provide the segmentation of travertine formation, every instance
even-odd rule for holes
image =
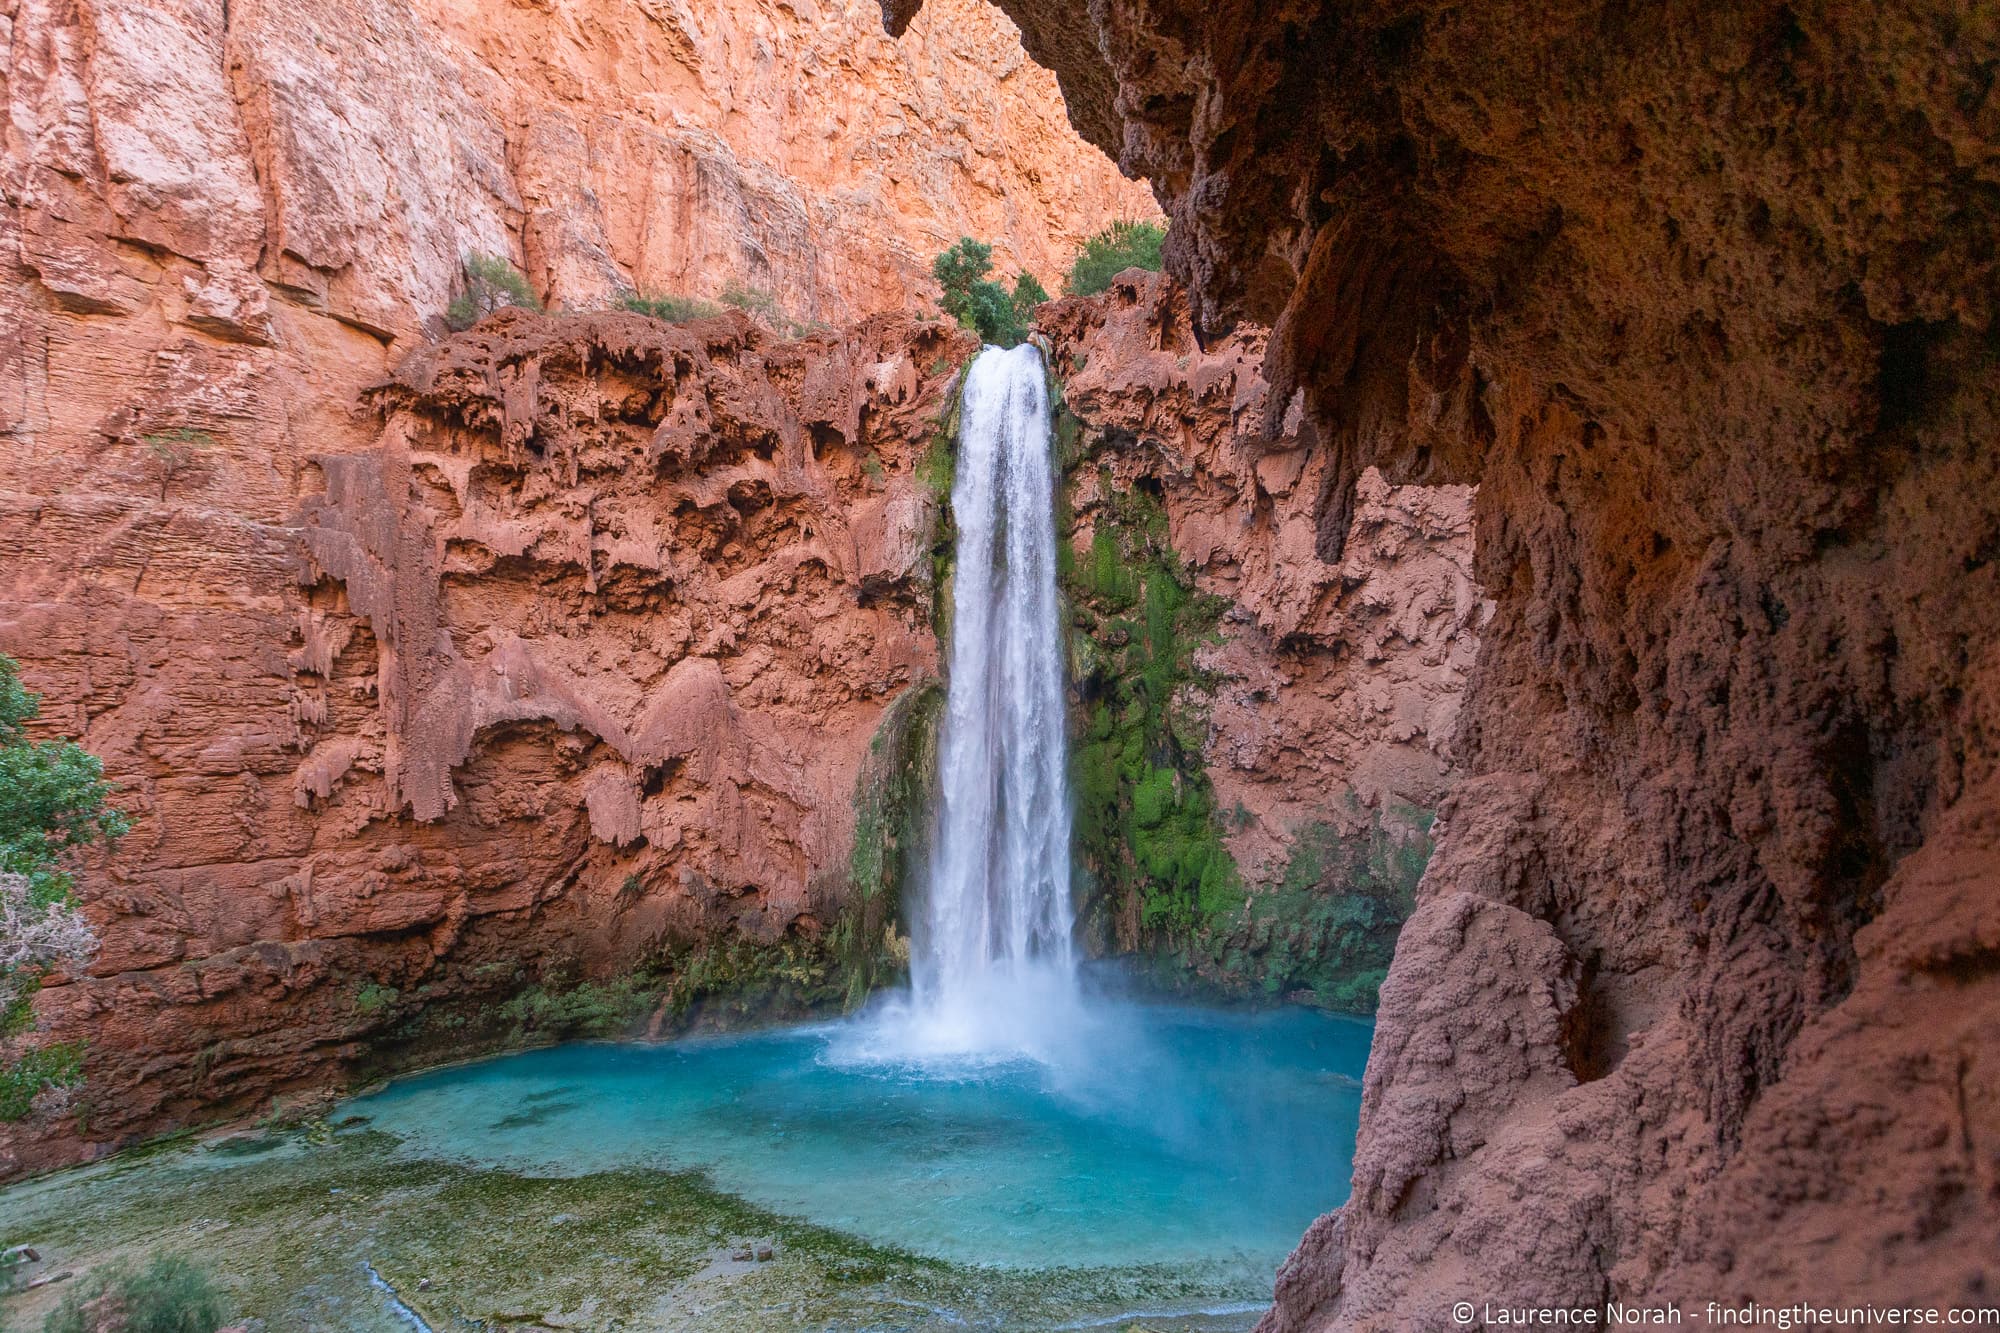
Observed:
[[[292,513],[263,522],[229,480],[261,461],[161,433],[137,466],[88,493],[16,494],[0,539],[10,578],[4,640],[63,725],[104,755],[137,831],[83,886],[105,945],[89,974],[48,988],[41,1015],[53,1034],[89,1036],[88,1120],[30,1124],[12,1132],[10,1169],[55,1162],[144,1133],[339,1085],[376,1045],[425,1012],[550,976],[607,976],[675,940],[816,940],[855,905],[856,818],[873,818],[871,745],[895,700],[937,674],[932,562],[939,503],[932,460],[971,336],[945,323],[881,316],[841,334],[780,343],[738,314],[676,327],[628,313],[545,317],[511,310],[409,357],[354,410],[369,444],[300,458]],[[1441,745],[1482,606],[1467,579],[1466,494],[1371,484],[1358,539],[1338,564],[1309,560],[1311,482],[1297,440],[1266,441],[1254,333],[1191,352],[1184,300],[1169,283],[1132,274],[1104,297],[1050,308],[1056,358],[1073,366],[1071,404],[1109,444],[1100,459],[1125,478],[1151,478],[1203,583],[1232,600],[1216,671],[1209,762],[1221,789],[1254,813],[1232,835],[1252,881],[1267,880],[1319,791],[1433,803],[1446,785]]]
[[[857,773],[874,725],[897,691],[934,670],[927,587],[930,498],[910,477],[968,341],[941,323],[868,322],[788,348],[737,317],[676,332],[634,317],[584,314],[624,287],[715,298],[730,284],[769,291],[785,324],[926,308],[930,254],[969,232],[1052,281],[1080,236],[1151,205],[1065,126],[1050,75],[1027,63],[1005,19],[968,0],[889,40],[862,3],[471,4],[374,0],[20,0],[0,7],[0,643],[45,697],[44,722],[104,756],[137,829],[83,888],[106,945],[88,981],[49,987],[41,1011],[56,1031],[89,1036],[87,1142],[95,1147],[328,1083],[412,1005],[465,993],[479,968],[603,970],[667,929],[788,937],[828,926],[847,872]],[[512,257],[559,314],[426,350],[471,250]],[[9,1171],[85,1150],[68,1122],[15,1132]]]
[[[1207,722],[1202,756],[1220,808],[1232,811],[1226,842],[1252,890],[1279,878],[1299,828],[1345,817],[1349,793],[1369,806],[1434,807],[1450,787],[1449,747],[1480,624],[1491,609],[1471,578],[1471,488],[1389,485],[1375,472],[1364,478],[1350,543],[1335,559],[1320,555],[1316,521],[1330,460],[1313,446],[1310,423],[1298,412],[1267,426],[1270,391],[1261,376],[1264,333],[1248,326],[1202,347],[1193,337],[1184,291],[1171,281],[1135,270],[1122,276],[1102,298],[1054,302],[1040,314],[1071,411],[1081,420],[1093,453],[1071,498],[1078,551],[1086,550],[1108,490],[1155,489],[1164,509],[1172,548],[1193,569],[1197,589],[1226,599],[1218,643],[1200,648],[1197,664],[1217,680],[1199,702]]]
[[[2000,396],[1991,333],[1999,311],[2000,17],[1959,3],[1701,5],[1093,2],[1088,41],[1065,6],[1001,0],[1062,76],[1076,124],[1154,184],[1172,219],[1168,265],[1189,281],[1205,337],[1243,316],[1275,324],[1264,371],[1280,400],[1296,388],[1332,472],[1320,512],[1322,551],[1338,550],[1365,467],[1396,481],[1479,482],[1476,575],[1496,607],[1461,715],[1456,756],[1471,770],[1446,805],[1438,854],[1384,990],[1350,1205],[1315,1226],[1282,1276],[1267,1330],[1449,1327],[1457,1299],[1589,1307],[1619,1300],[1993,1305],[2000,1212],[2000,467]]]
[[[898,694],[937,672],[928,583],[936,502],[914,475],[971,338],[942,323],[883,319],[802,343],[774,344],[739,314],[679,327],[628,314],[549,317],[510,311],[409,360],[371,396],[381,423],[372,447],[301,459],[303,498],[292,521],[269,525],[228,507],[211,474],[171,476],[165,508],[153,490],[17,499],[0,534],[10,584],[5,638],[34,682],[104,757],[137,828],[106,869],[85,878],[85,904],[104,941],[89,975],[46,990],[41,1014],[53,1032],[89,1038],[88,1121],[23,1126],[9,1167],[44,1163],[129,1136],[336,1084],[368,1046],[427,1005],[559,973],[603,976],[674,940],[816,938],[847,908],[857,783],[876,727]]]

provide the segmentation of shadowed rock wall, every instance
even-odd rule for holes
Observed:
[[[1350,539],[1332,560],[1319,555],[1318,511],[1330,464],[1302,413],[1271,424],[1262,330],[1249,325],[1202,345],[1194,338],[1184,290],[1168,279],[1132,270],[1101,297],[1050,303],[1039,315],[1074,430],[1059,430],[1068,470],[1072,550],[1068,580],[1077,615],[1082,856],[1098,878],[1084,920],[1102,948],[1179,950],[1181,967],[1227,987],[1372,1009],[1374,983],[1338,955],[1337,938],[1358,924],[1333,919],[1316,935],[1308,922],[1320,900],[1362,890],[1332,865],[1310,867],[1333,836],[1354,836],[1381,819],[1420,823],[1450,789],[1459,703],[1489,605],[1471,578],[1473,493],[1469,487],[1390,486],[1375,472],[1365,477]],[[1115,844],[1132,840],[1130,793],[1094,791],[1093,764],[1119,747],[1147,750],[1147,767],[1173,771],[1184,804],[1191,782],[1211,808],[1182,823],[1228,856],[1231,885],[1178,930],[1147,928],[1175,887]],[[1146,645],[1163,616],[1142,582],[1167,577],[1189,595],[1170,615],[1185,643]],[[1403,903],[1380,923],[1380,967]],[[1340,1000],[1307,987],[1313,981],[1351,983]],[[1111,588],[1094,586],[1106,558]],[[1170,680],[1170,699],[1145,700]],[[1134,506],[1159,517],[1151,532]]]

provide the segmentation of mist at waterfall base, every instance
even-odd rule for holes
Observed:
[[[841,1023],[645,1046],[584,1046],[539,1052],[408,1081],[352,1105],[411,1152],[539,1172],[589,1173],[642,1164],[701,1170],[720,1188],[761,1206],[920,1255],[986,1267],[1173,1270],[1258,1302],[1267,1298],[1272,1272],[1314,1218],[1345,1199],[1371,1024],[1295,1009],[1255,1012],[1147,1002],[1080,976],[1072,944],[1071,823],[1049,410],[1041,357],[1026,347],[985,351],[967,373],[952,501],[958,539],[935,823],[920,892],[905,912],[913,935],[912,984]]]
[[[1080,1063],[1086,1038],[1104,1036],[1083,1007],[1076,981],[1063,634],[1054,513],[1054,466],[1046,376],[1038,349],[1027,343],[1009,350],[988,347],[967,369],[951,500],[956,546],[932,853],[910,911],[913,942],[910,994],[882,1002],[842,1045],[847,1058],[977,1063],[1025,1058],[1052,1065]]]

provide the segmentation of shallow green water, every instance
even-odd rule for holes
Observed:
[[[49,1271],[158,1247],[185,1250],[223,1275],[244,1310],[276,1329],[534,1328],[870,1329],[1115,1327],[1138,1317],[1154,1328],[1246,1328],[1268,1296],[1272,1272],[1308,1221],[1344,1199],[1370,1025],[1301,1011],[1248,1014],[1163,1006],[1099,1005],[1088,1031],[1046,1062],[908,1062],[885,1053],[868,1021],[667,1043],[578,1045],[522,1054],[415,1077],[343,1106],[322,1127],[198,1143],[32,1182],[0,1194],[0,1243],[37,1242]],[[769,1246],[770,1262],[735,1257]],[[19,1309],[32,1323],[47,1297]]]

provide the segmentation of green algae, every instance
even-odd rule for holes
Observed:
[[[856,780],[854,841],[850,861],[852,904],[835,929],[834,951],[847,960],[848,992],[844,1007],[854,1010],[871,990],[903,978],[908,952],[897,931],[901,911],[927,852],[931,802],[936,784],[939,729],[946,697],[941,683],[927,679],[905,689],[885,712]]]
[[[0,1246],[35,1244],[43,1271],[79,1274],[164,1253],[187,1256],[214,1274],[234,1309],[269,1328],[408,1329],[389,1303],[390,1292],[434,1330],[531,1328],[717,1330],[997,1327],[1036,1329],[1152,1303],[1211,1301],[1225,1296],[1198,1279],[1169,1270],[1002,1270],[945,1263],[760,1209],[715,1189],[701,1173],[628,1168],[579,1176],[543,1175],[408,1157],[395,1137],[349,1118],[340,1129],[324,1125],[173,1145],[26,1182],[0,1193]],[[64,1288],[58,1283],[12,1299],[9,1326],[37,1328]],[[1203,1327],[1237,1327],[1248,1321],[1233,1315]]]
[[[1058,574],[1069,611],[1076,839],[1086,935],[1102,950],[1137,952],[1150,979],[1168,991],[1238,998],[1284,999],[1349,1013],[1369,1013],[1431,850],[1430,812],[1395,806],[1388,814],[1364,808],[1350,795],[1324,818],[1291,830],[1291,860],[1278,884],[1247,886],[1225,839],[1251,819],[1244,809],[1220,810],[1205,767],[1209,699],[1217,682],[1196,660],[1201,646],[1217,641],[1226,600],[1198,592],[1192,571],[1171,545],[1162,482],[1145,478],[1121,486],[1102,459],[1118,438],[1089,432],[1062,401],[1060,382],[1052,379],[1059,461],[1066,481],[1057,498],[1060,530],[1075,531],[1074,495],[1094,480],[1089,544],[1062,543]]]
[[[1331,817],[1296,828],[1285,872],[1279,882],[1250,895],[1240,916],[1225,929],[1209,932],[1191,951],[1189,964],[1225,991],[1356,1014],[1372,1014],[1402,925],[1416,906],[1416,890],[1433,851],[1431,811],[1394,803],[1386,812],[1365,808],[1351,792]]]
[[[533,970],[486,963],[465,976],[462,990],[435,983],[401,995],[396,1021],[373,1038],[350,1067],[352,1087],[444,1064],[571,1041],[673,1035],[696,1029],[736,1029],[849,1011],[876,988],[897,981],[907,966],[907,947],[894,930],[893,901],[852,893],[828,928],[762,940],[739,934],[693,939],[660,938],[625,971],[605,978],[584,977],[570,964],[555,962]]]
[[[957,442],[961,425],[966,368],[962,367],[938,417],[926,451],[916,467],[916,476],[931,497],[937,513],[930,549],[931,627],[940,647],[949,641],[952,577],[955,564],[957,535],[951,500],[955,479]]]

